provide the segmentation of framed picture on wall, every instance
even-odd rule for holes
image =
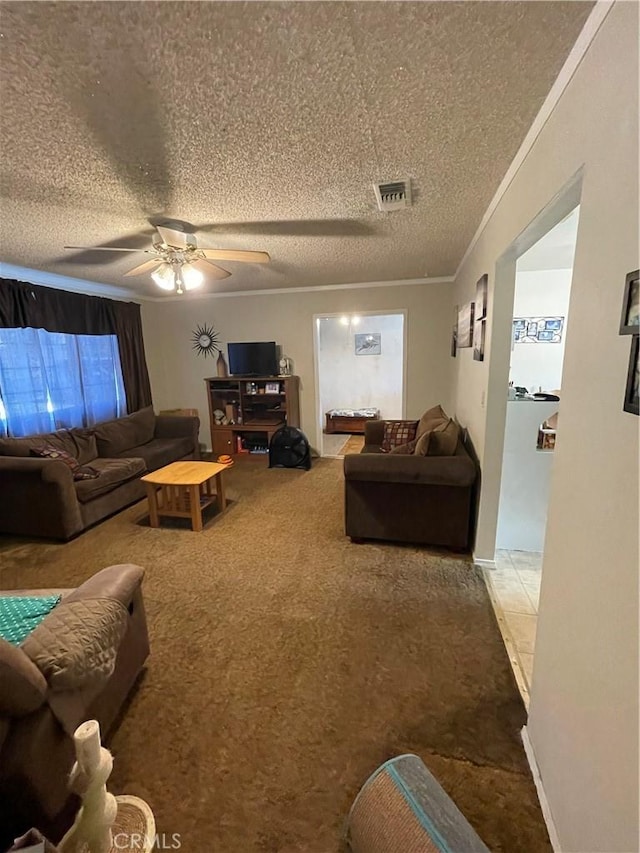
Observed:
[[[450,355],[455,358],[457,354],[457,345],[458,323],[458,306],[454,306],[454,316],[453,321],[451,342],[450,351]]]
[[[362,333],[360,334],[355,334],[355,355],[381,355],[381,333]]]
[[[625,281],[625,285],[622,314],[619,333],[625,335],[636,335],[640,334],[640,272],[637,270],[627,274]]]
[[[636,415],[640,415],[640,364],[639,360],[640,336],[634,335],[632,339],[625,394],[623,410]]]
[[[488,274],[484,274],[478,281],[476,287],[475,314],[475,320],[485,319],[487,315],[488,282]]]
[[[484,361],[485,333],[486,320],[478,320],[474,322],[473,343],[473,359],[477,361]]]
[[[472,346],[473,340],[474,302],[469,302],[459,307],[458,314],[457,337],[457,348],[467,348]]]
[[[544,343],[561,343],[565,317],[559,316],[551,317],[521,317],[513,319],[513,342],[518,344],[525,343],[529,344]]]

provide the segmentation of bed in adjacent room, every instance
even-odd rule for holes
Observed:
[[[365,423],[370,420],[378,420],[381,414],[377,408],[370,408],[350,409],[333,409],[326,413],[326,424],[325,433],[337,433],[364,434],[365,427]]]

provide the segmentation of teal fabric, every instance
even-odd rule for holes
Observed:
[[[5,596],[0,596],[0,637],[15,645],[19,645],[37,626],[60,601],[61,595],[23,597],[19,596]]]

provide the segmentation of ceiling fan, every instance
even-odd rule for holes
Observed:
[[[125,276],[135,276],[150,272],[153,280],[162,290],[175,291],[179,294],[199,287],[204,281],[205,273],[216,279],[224,279],[232,274],[218,265],[213,261],[223,260],[253,263],[267,263],[271,260],[268,253],[261,251],[251,251],[228,249],[215,249],[199,247],[194,234],[155,224],[156,234],[153,239],[151,249],[141,249],[109,246],[89,247],[65,246],[64,249],[83,249],[91,251],[130,252],[139,252],[154,256],[125,273]]]

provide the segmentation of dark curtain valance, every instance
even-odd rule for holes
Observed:
[[[121,302],[105,298],[80,294],[7,279],[0,279],[0,328],[41,328],[51,332],[70,334],[116,335],[122,368],[128,411],[132,412],[151,404],[151,392],[145,356],[139,304],[129,302]]]

